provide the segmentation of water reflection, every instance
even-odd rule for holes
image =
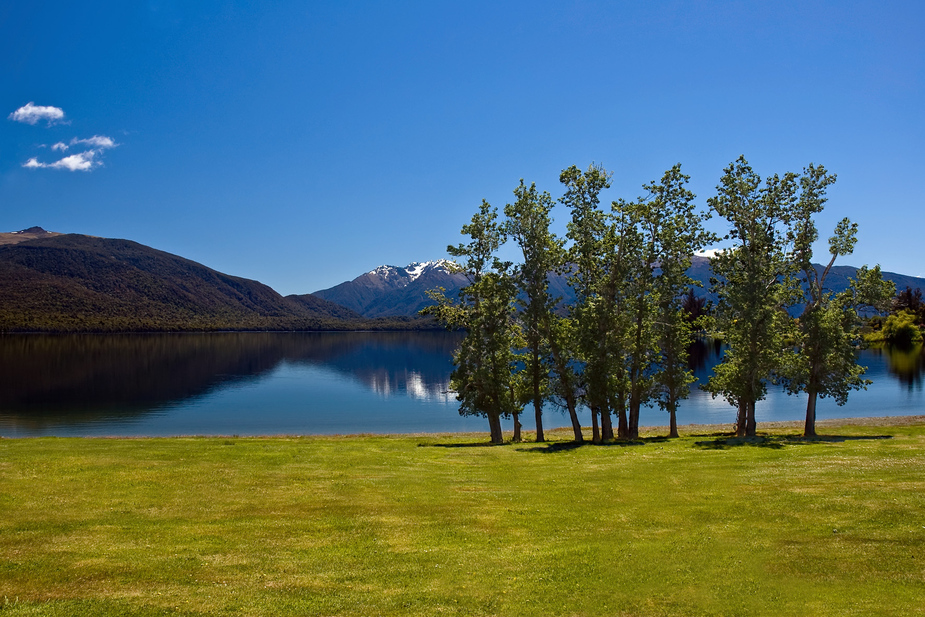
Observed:
[[[915,346],[901,347],[883,345],[859,351],[858,362],[863,365],[884,365],[890,375],[894,376],[901,384],[910,388],[921,389],[925,378],[925,346],[921,344]],[[719,339],[699,338],[689,348],[689,367],[697,378],[699,383],[704,383],[709,377],[714,366],[720,362],[726,346]],[[874,373],[879,372],[874,368]]]
[[[0,436],[91,434],[136,435],[331,433],[484,430],[482,418],[460,418],[454,396],[448,392],[452,353],[462,337],[446,332],[417,333],[247,333],[124,335],[0,335]],[[875,381],[868,391],[852,393],[847,406],[838,408],[831,400],[820,400],[819,418],[925,413],[925,353],[920,346],[906,350],[883,348],[861,351],[860,362],[869,367],[867,377]],[[713,399],[695,383],[690,396],[678,409],[680,423],[733,423],[736,411],[721,398]],[[756,408],[759,421],[801,419],[806,397],[788,395],[773,386]],[[724,351],[720,340],[698,340],[691,349],[690,367],[701,384],[706,381]],[[643,425],[666,425],[667,415],[656,408],[642,409]],[[550,407],[546,416],[547,427],[568,425],[567,417]],[[522,416],[526,430],[531,428],[531,413]],[[591,423],[588,411],[582,409],[582,423]]]
[[[691,345],[688,351],[689,354],[688,363],[689,368],[699,380],[704,380],[708,378],[713,366],[721,359],[724,348],[721,340],[702,337],[696,339]]]
[[[260,383],[284,366],[321,368],[362,384],[383,397],[406,396],[423,400],[446,401],[452,352],[459,336],[438,332],[415,333],[246,333],[81,335],[0,335],[0,374],[4,375],[0,395],[0,426],[13,427],[18,431],[40,430],[62,424],[72,425],[126,420],[202,398],[220,390]]]
[[[925,347],[921,344],[907,347],[885,346],[870,349],[870,353],[879,357],[884,357],[887,361],[890,374],[896,377],[900,383],[910,389],[921,390],[925,373]]]

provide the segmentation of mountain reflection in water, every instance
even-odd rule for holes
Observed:
[[[459,416],[454,395],[448,392],[453,353],[462,335],[443,332],[357,332],[351,333],[238,333],[85,335],[0,335],[0,436],[60,435],[293,434],[323,433],[485,431],[484,419]],[[860,362],[870,367],[866,376],[875,382],[868,391],[853,392],[846,407],[838,407],[830,400],[820,400],[819,418],[922,414],[925,357],[920,346],[906,350],[883,348],[861,351]],[[736,411],[721,399],[714,399],[694,385],[689,399],[681,403],[678,413],[680,423],[732,423]],[[806,398],[788,395],[770,385],[767,399],[756,406],[759,421],[802,419]],[[691,347],[690,368],[702,384],[724,353],[720,341],[700,340]],[[640,419],[644,425],[667,425],[667,413],[654,408],[645,408]],[[566,416],[550,404],[545,415],[547,427],[568,425]],[[532,428],[532,412],[521,415],[526,429]],[[582,423],[591,423],[586,409],[582,411]]]
[[[382,397],[403,396],[429,401],[456,401],[447,394],[452,353],[460,336],[442,332],[382,333],[352,332],[344,333],[218,333],[196,334],[45,335],[0,335],[0,372],[4,376],[0,394],[0,434],[42,432],[63,425],[74,427],[87,424],[116,423],[189,402],[205,399],[220,391],[259,383],[283,369],[315,368],[361,384]],[[344,400],[346,408],[355,402]]]

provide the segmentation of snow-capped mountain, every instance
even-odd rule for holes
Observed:
[[[382,265],[354,279],[325,290],[315,291],[313,295],[349,308],[368,317],[401,316],[415,316],[418,311],[432,303],[425,291],[439,287],[444,287],[448,296],[455,297],[459,289],[467,283],[466,276],[451,271],[451,262],[444,260],[413,262],[405,267]]]
[[[425,274],[437,270],[441,270],[448,271],[451,263],[447,260],[435,260],[437,261],[414,262],[405,267],[400,267],[388,265],[382,265],[367,273],[374,276],[393,283],[398,287],[403,287],[413,282]]]

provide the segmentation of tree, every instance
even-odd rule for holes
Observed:
[[[784,365],[789,341],[793,339],[792,320],[786,310],[799,295],[793,262],[786,250],[798,194],[798,177],[792,173],[767,178],[764,184],[742,156],[725,169],[715,196],[709,200],[710,206],[732,226],[725,239],[732,240],[734,246],[716,254],[711,263],[715,278],[711,280],[718,295],[716,319],[729,347],[705,388],[715,396],[720,395],[738,409],[736,435],[755,436],[755,403],[766,396],[767,381],[773,379],[778,368]]]
[[[629,439],[637,439],[641,406],[653,396],[655,385],[654,376],[658,350],[655,329],[657,294],[655,287],[655,270],[658,260],[656,234],[659,223],[652,204],[641,199],[633,203],[620,199],[612,202],[610,235],[614,238],[608,245],[614,247],[607,269],[604,306],[615,313],[609,320],[614,326],[610,353],[619,364],[616,368],[614,378],[616,406],[620,418],[619,437]]]
[[[534,183],[527,188],[522,178],[519,185],[514,191],[517,201],[505,207],[506,222],[505,227],[507,235],[515,240],[522,252],[523,262],[514,270],[519,292],[519,300],[522,310],[520,315],[526,344],[524,379],[526,401],[533,403],[536,426],[536,441],[544,441],[542,409],[550,388],[550,368],[557,374],[556,389],[564,398],[572,424],[576,442],[583,440],[577,414],[573,385],[574,377],[564,350],[567,329],[553,311],[561,299],[550,296],[548,278],[550,274],[564,267],[564,240],[558,238],[550,231],[551,213],[554,202],[547,192],[539,193]]]
[[[706,306],[707,300],[706,296],[699,296],[694,292],[694,287],[690,287],[687,294],[682,298],[681,307],[685,314],[685,318],[689,323],[692,330],[701,330],[704,328],[703,319],[708,315]]]
[[[461,415],[478,415],[488,418],[492,443],[498,444],[503,442],[500,420],[502,416],[513,415],[515,420],[515,440],[519,438],[519,422],[517,415],[521,408],[516,398],[518,356],[516,350],[523,347],[515,316],[515,284],[509,272],[510,263],[501,261],[494,255],[505,239],[503,228],[497,221],[497,210],[483,200],[479,212],[472,217],[471,223],[463,226],[461,233],[469,235],[470,243],[447,247],[448,254],[462,259],[461,269],[469,279],[469,284],[460,291],[461,304],[452,303],[440,291],[429,294],[438,304],[423,311],[434,316],[449,327],[464,327],[467,333],[454,356],[455,368],[451,376],[451,386],[457,394]]]
[[[819,237],[812,215],[822,211],[827,187],[836,181],[836,176],[827,172],[824,167],[811,164],[800,178],[801,189],[791,234],[793,259],[802,273],[805,307],[799,319],[798,351],[784,372],[789,393],[807,392],[807,403],[803,435],[810,438],[816,435],[815,427],[817,398],[832,397],[840,406],[846,403],[850,390],[865,388],[870,382],[862,378],[866,368],[856,364],[855,351],[859,337],[858,307],[866,305],[882,306],[891,299],[895,290],[892,283],[883,281],[879,268],[858,270],[858,280],[852,280],[848,290],[837,295],[825,289],[826,279],[838,257],[851,254],[856,243],[857,225],[846,218],[839,222],[832,237],[828,239],[830,260],[820,272],[812,262],[813,254],[812,245]]]
[[[655,332],[661,355],[656,381],[656,399],[660,407],[669,413],[670,437],[678,437],[676,412],[678,401],[689,396],[689,386],[695,379],[689,367],[689,349],[693,339],[693,327],[701,322],[705,312],[705,298],[697,298],[693,293],[694,281],[687,273],[692,261],[692,255],[717,240],[715,235],[706,231],[703,226],[710,214],[696,212],[693,202],[695,195],[686,188],[690,176],[682,174],[679,163],[666,172],[659,183],[651,183],[646,187],[649,191],[651,205],[657,225],[654,231],[659,272],[654,281],[656,304]],[[686,287],[690,293],[682,295]]]
[[[908,348],[914,345],[921,343],[923,339],[923,334],[916,324],[916,315],[910,311],[905,309],[893,314],[889,315],[883,325],[880,333],[879,340],[901,348]]]
[[[580,423],[577,415],[578,393],[577,387],[578,379],[573,366],[574,349],[576,339],[575,334],[575,323],[571,318],[560,316],[552,312],[546,314],[545,332],[554,369],[550,385],[550,393],[563,403],[569,415],[573,431],[573,438],[576,443],[582,443],[584,440]]]
[[[613,342],[615,312],[612,305],[611,295],[603,287],[610,279],[604,276],[613,262],[614,236],[608,226],[605,214],[599,207],[599,193],[610,186],[610,175],[600,166],[591,165],[585,173],[573,165],[560,173],[560,181],[567,189],[559,201],[572,212],[566,236],[572,241],[568,256],[572,268],[568,281],[577,297],[569,312],[574,320],[575,347],[580,361],[580,379],[585,401],[591,411],[594,442],[614,438],[610,414],[612,383],[616,369]],[[601,419],[601,429],[598,428],[598,415]]]
[[[907,285],[906,289],[896,294],[892,301],[891,308],[892,313],[897,314],[902,311],[907,311],[913,314],[917,325],[925,326],[925,301],[923,298],[922,290],[918,288],[914,289]]]
[[[690,178],[683,174],[679,164],[665,172],[660,181],[643,185],[649,195],[632,203],[620,200],[613,203],[613,216],[623,267],[611,270],[623,279],[612,287],[617,291],[616,310],[629,317],[622,337],[625,371],[625,405],[629,411],[626,438],[638,438],[641,405],[654,401],[669,412],[673,435],[677,435],[676,412],[678,399],[686,397],[693,377],[688,367],[687,356],[692,334],[681,307],[683,291],[694,282],[687,274],[693,254],[715,239],[702,228],[706,215],[695,212],[694,195],[685,187]]]

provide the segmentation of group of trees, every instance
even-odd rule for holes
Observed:
[[[713,288],[718,300],[711,327],[722,333],[730,347],[705,388],[738,408],[737,433],[755,435],[755,403],[764,397],[769,382],[783,382],[791,392],[808,392],[806,435],[814,435],[816,397],[830,396],[843,403],[849,391],[866,385],[853,354],[860,307],[882,307],[893,295],[892,284],[883,282],[879,269],[862,268],[848,290],[835,295],[825,289],[825,279],[837,257],[852,253],[858,227],[844,218],[829,241],[830,262],[821,272],[812,263],[812,246],[819,236],[812,219],[826,203],[825,190],[836,178],[820,166],[762,180],[742,157],[727,167],[707,211],[698,211],[679,164],[644,186],[645,195],[630,202],[620,198],[603,209],[599,197],[610,185],[610,174],[600,166],[566,168],[559,177],[565,191],[557,201],[570,212],[565,239],[550,231],[554,198],[521,180],[500,221],[497,209],[485,202],[462,231],[470,241],[447,249],[470,280],[457,301],[436,290],[430,293],[435,305],[425,310],[448,326],[468,332],[456,354],[451,384],[460,402],[460,413],[487,416],[493,443],[503,442],[500,419],[513,416],[515,441],[520,439],[519,413],[532,403],[539,442],[544,440],[542,413],[544,402],[553,400],[569,412],[576,442],[583,441],[577,410],[580,404],[591,410],[593,440],[637,439],[641,406],[654,403],[669,414],[671,436],[677,436],[676,409],[694,380],[686,356],[696,331],[709,327],[703,300],[692,291],[697,283],[687,275],[694,254],[721,240],[704,226],[713,211],[729,222],[728,247],[712,258]],[[555,273],[566,276],[575,299],[566,306],[550,292],[549,277]],[[498,258],[499,249],[509,240],[519,248],[523,259],[517,264]],[[798,305],[806,306],[798,319],[790,316]]]
[[[921,289],[913,289],[907,286],[905,290],[901,291],[893,298],[890,308],[890,314],[884,319],[878,316],[871,320],[872,331],[866,336],[867,340],[874,342],[883,342],[902,347],[908,347],[923,342],[925,326],[925,303]]]
[[[830,259],[821,271],[813,264],[813,245],[820,236],[812,218],[824,209],[827,188],[836,178],[821,166],[808,165],[801,175],[790,172],[769,177],[763,182],[742,157],[725,169],[716,196],[708,200],[711,207],[732,226],[727,236],[734,246],[717,253],[711,263],[718,300],[715,323],[730,346],[705,388],[737,407],[737,435],[755,435],[755,403],[765,397],[768,382],[782,381],[790,393],[807,392],[805,436],[814,436],[817,397],[832,397],[839,404],[845,404],[849,391],[865,387],[864,368],[856,364],[854,351],[858,340],[859,310],[867,308],[882,310],[893,296],[894,284],[883,280],[879,268],[861,267],[847,289],[837,294],[826,289],[825,282],[837,257],[853,253],[858,226],[845,217],[838,224],[828,242]],[[789,308],[805,306],[797,319],[792,318]]]

